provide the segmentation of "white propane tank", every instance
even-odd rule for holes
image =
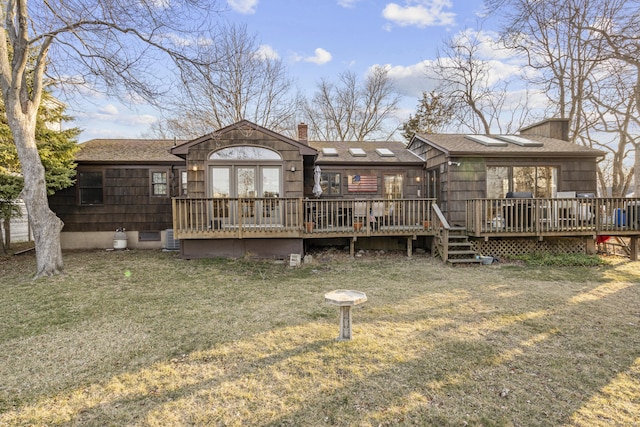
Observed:
[[[114,237],[113,243],[113,247],[115,250],[119,250],[126,249],[127,247],[127,236],[124,228],[120,228],[116,230]]]

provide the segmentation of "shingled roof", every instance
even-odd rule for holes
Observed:
[[[164,139],[159,140],[141,139],[93,139],[79,145],[80,149],[76,156],[78,162],[138,163],[177,162],[183,162],[184,160],[177,156],[171,154],[169,150],[176,144],[184,142]]]
[[[419,164],[425,161],[408,149],[405,143],[397,141],[309,141],[309,146],[315,148],[318,152],[316,163],[322,164],[335,163],[362,163],[401,164],[414,163]],[[363,154],[353,154],[349,149],[361,149]],[[380,154],[382,149],[388,149],[393,155]],[[326,154],[325,149],[331,149],[335,149],[334,154],[330,155]]]
[[[535,135],[522,135],[521,137],[538,144],[538,146],[522,146],[509,142],[502,146],[489,146],[473,140],[462,134],[416,134],[414,137],[430,145],[451,156],[490,156],[529,157],[533,156],[544,157],[598,157],[606,155],[602,151],[558,139]],[[500,142],[500,135],[486,135]]]

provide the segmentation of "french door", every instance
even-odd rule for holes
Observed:
[[[280,204],[278,198],[281,194],[282,182],[282,166],[252,165],[226,165],[224,166],[211,166],[210,170],[211,184],[211,197],[218,200],[213,201],[213,212],[214,224],[235,225],[240,223],[250,225],[281,224]]]

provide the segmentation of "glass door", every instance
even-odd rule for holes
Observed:
[[[231,167],[223,166],[221,167],[211,167],[211,194],[214,200],[210,201],[211,223],[213,229],[220,229],[224,225],[230,225],[232,220],[229,203],[229,198],[231,194]]]
[[[282,213],[280,197],[282,190],[282,166],[252,165],[236,165],[224,166],[210,166],[210,194],[213,199],[209,204],[210,216],[213,228],[219,228],[223,225],[274,225],[282,223]]]
[[[236,184],[237,196],[240,200],[239,213],[242,224],[256,224],[256,207],[255,198],[257,194],[256,191],[256,168],[249,166],[238,166],[236,169]]]
[[[262,215],[261,222],[262,224],[271,225],[282,224],[280,204],[281,171],[280,167],[263,166],[261,169],[261,178],[262,187],[261,196],[263,199],[261,209]]]

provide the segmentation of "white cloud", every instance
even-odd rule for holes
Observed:
[[[304,58],[304,61],[314,63],[318,65],[322,65],[327,63],[332,60],[332,56],[329,52],[324,49],[320,48],[316,48],[314,52],[314,56]]]
[[[384,18],[400,26],[415,26],[422,28],[429,26],[441,26],[454,24],[455,13],[450,12],[446,12],[444,8],[451,8],[452,4],[450,0],[424,0],[412,1],[406,0],[404,7],[395,3],[390,3],[386,5],[382,13]],[[411,4],[417,3],[416,6]]]
[[[251,14],[255,13],[258,2],[258,0],[227,0],[227,4],[236,12],[243,14]]]
[[[111,104],[107,104],[99,108],[98,111],[101,114],[106,115],[115,116],[119,114],[119,110],[118,109],[115,105]]]
[[[337,3],[340,6],[346,8],[351,8],[355,7],[355,4],[361,0],[338,0]]]
[[[425,60],[415,64],[406,66],[398,65],[393,66],[389,65],[384,66],[388,69],[388,76],[393,80],[396,90],[403,95],[418,98],[422,97],[422,92],[432,90],[435,86],[435,81],[428,77],[428,71],[433,61]],[[372,68],[377,66],[375,64]]]
[[[268,59],[272,60],[276,60],[280,58],[279,55],[275,49],[268,45],[260,45],[256,52],[256,54],[259,58],[264,60]]]

